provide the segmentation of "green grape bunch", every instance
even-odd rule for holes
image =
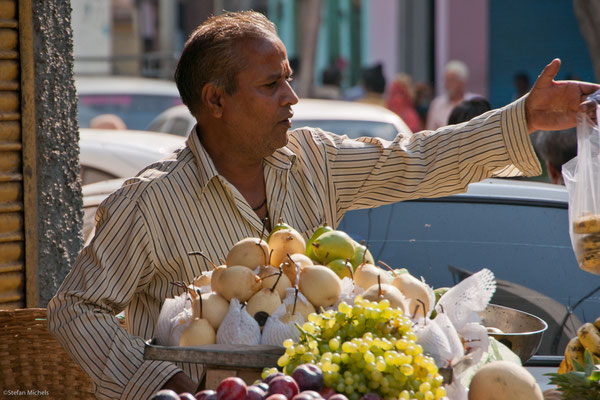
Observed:
[[[423,353],[422,347],[416,343],[417,337],[412,328],[410,317],[403,315],[402,310],[390,307],[389,301],[372,302],[357,296],[353,307],[341,301],[337,311],[333,310],[310,314],[306,323],[298,327],[301,333],[298,342],[288,339],[284,341],[285,353],[278,359],[278,364],[287,375],[291,375],[297,366],[304,363],[313,363],[320,367],[324,375],[325,386],[345,395],[351,400],[359,400],[361,395],[371,392],[377,393],[382,399],[407,400],[411,399],[426,400],[443,399],[446,394],[443,384],[443,377],[439,374],[433,358]]]

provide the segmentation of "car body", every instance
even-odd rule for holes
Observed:
[[[182,103],[176,85],[172,81],[148,78],[119,76],[83,76],[75,76],[75,83],[78,99],[78,118],[80,127],[88,128],[93,117],[102,114],[114,114],[122,119],[127,128],[137,130],[144,129],[159,113],[168,108]]]
[[[292,107],[294,114],[292,118],[292,129],[304,126],[317,127],[340,135],[344,134],[351,138],[356,138],[362,136],[376,136],[389,140],[393,140],[397,133],[401,132],[406,135],[410,135],[411,131],[398,115],[388,109],[374,105],[356,102],[316,99],[300,99],[298,103]],[[179,105],[171,108],[158,115],[149,125],[146,129],[152,131],[164,132],[183,136],[187,136],[194,126],[196,122],[185,105]]]
[[[177,136],[155,132],[124,130],[87,129],[83,128],[80,131],[80,171],[83,185],[110,179],[134,176],[144,167],[170,154],[177,149],[184,146],[185,138]]]

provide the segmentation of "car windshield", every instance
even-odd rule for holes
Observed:
[[[79,94],[78,109],[79,124],[80,128],[85,128],[89,127],[91,119],[100,114],[113,114],[119,116],[125,123],[128,129],[143,130],[158,114],[172,106],[181,104],[181,99],[177,96],[166,95],[104,94]]]
[[[325,131],[327,131],[341,135],[346,135],[353,139],[364,136],[373,137],[379,137],[388,140],[393,140],[398,133],[396,127],[392,124],[386,122],[376,121],[346,120],[292,120],[293,125],[291,129],[307,126],[320,128]]]

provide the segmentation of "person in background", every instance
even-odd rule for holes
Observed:
[[[377,105],[385,107],[385,100],[384,95],[386,84],[386,80],[383,71],[383,66],[380,62],[372,66],[363,70],[362,79],[365,92],[363,97],[356,100],[365,103]]]
[[[520,71],[515,74],[513,78],[513,84],[515,91],[515,93],[513,97],[513,101],[519,98],[528,93],[531,88],[529,77],[527,73],[523,71]]]
[[[386,107],[400,116],[413,133],[422,130],[422,124],[419,115],[416,110],[413,103],[413,96],[414,96],[411,77],[407,74],[401,73],[396,76],[389,89],[386,98]]]
[[[559,131],[537,131],[534,142],[534,147],[545,164],[548,176],[552,183],[564,185],[562,174],[562,165],[569,161],[577,155],[577,138],[576,127]]]
[[[422,126],[426,126],[427,115],[433,96],[433,90],[430,84],[426,82],[417,82],[414,87],[414,104],[417,112],[420,118]]]
[[[444,88],[445,92],[441,95],[433,99],[430,105],[427,118],[426,129],[430,130],[434,130],[446,125],[448,120],[448,116],[454,107],[464,100],[467,100],[475,96],[475,95],[466,91],[469,73],[468,68],[462,61],[452,60],[446,64],[444,78]]]
[[[475,97],[469,100],[464,100],[453,109],[450,114],[447,123],[450,125],[456,124],[471,120],[473,118],[482,114],[487,111],[491,110],[491,106],[489,102],[484,98],[480,97]]]
[[[123,130],[127,129],[125,122],[118,116],[114,114],[100,114],[91,119],[89,126],[89,128],[96,129],[119,129]]]
[[[332,64],[323,70],[322,77],[322,85],[313,88],[313,93],[315,98],[326,99],[330,99],[337,100],[341,98],[341,86],[342,74],[340,70],[336,64]]]

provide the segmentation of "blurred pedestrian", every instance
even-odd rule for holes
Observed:
[[[426,129],[430,130],[434,130],[446,125],[448,120],[449,115],[453,108],[462,101],[474,97],[475,95],[466,91],[469,73],[468,68],[462,61],[452,60],[446,64],[444,78],[444,88],[445,92],[441,95],[433,99],[429,108],[427,118]]]
[[[386,84],[386,80],[383,71],[383,66],[380,62],[371,67],[365,68],[362,75],[362,82],[365,92],[364,96],[356,100],[357,101],[381,106],[385,108],[385,100],[384,95]]]
[[[425,82],[417,82],[414,87],[414,104],[417,112],[421,120],[422,126],[425,126],[427,118],[427,114],[433,97],[433,88],[429,83]]]
[[[127,129],[125,122],[118,116],[114,114],[100,114],[91,119],[89,127],[93,129],[123,129],[121,130]]]
[[[512,100],[515,100],[523,96],[528,93],[531,88],[531,86],[528,74],[524,71],[520,71],[515,74],[513,78],[513,84],[515,92]]]
[[[481,97],[475,97],[469,100],[464,100],[453,109],[450,114],[447,123],[450,125],[456,124],[471,120],[473,118],[482,114],[487,111],[491,110],[491,105],[485,98]]]
[[[341,82],[342,74],[339,68],[334,64],[332,64],[324,70],[322,74],[322,85],[313,88],[313,94],[315,98],[330,99],[336,100],[341,98]]]
[[[576,128],[557,131],[538,131],[533,142],[535,148],[545,165],[550,181],[555,184],[564,184],[562,173],[562,165],[573,158],[577,155],[577,137]]]
[[[413,133],[422,130],[422,123],[413,103],[413,97],[414,93],[412,85],[412,78],[407,74],[401,73],[396,76],[390,87],[386,96],[386,107],[398,114],[411,130]]]

